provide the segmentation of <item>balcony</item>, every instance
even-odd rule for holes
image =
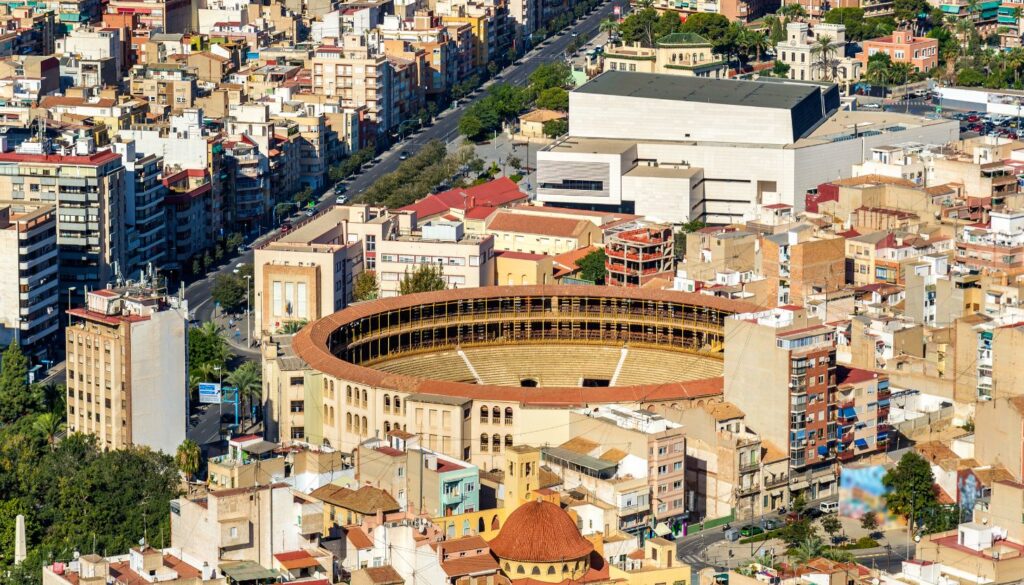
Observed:
[[[742,486],[737,486],[735,490],[737,497],[746,497],[754,495],[760,492],[760,486],[755,484],[754,485]]]
[[[738,469],[740,474],[749,473],[756,471],[760,469],[760,461],[756,462],[741,462]]]
[[[763,482],[765,489],[772,489],[784,486],[788,483],[789,479],[787,475],[778,475],[770,478],[766,477]]]
[[[854,459],[854,453],[852,449],[846,449],[848,450],[841,451],[837,453],[837,457],[840,462],[848,462]]]

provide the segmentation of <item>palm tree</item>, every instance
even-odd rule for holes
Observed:
[[[260,400],[262,391],[262,374],[260,364],[252,361],[247,361],[240,366],[229,375],[226,381],[238,389],[238,394],[240,399],[244,399],[248,407],[251,411],[251,420],[255,421],[255,403]]]
[[[290,321],[286,323],[280,328],[279,332],[286,335],[290,335],[296,333],[308,324],[308,320],[303,319],[296,321]]]
[[[176,450],[175,461],[178,467],[185,475],[187,480],[191,480],[199,470],[201,454],[199,445],[190,439],[186,439]]]
[[[754,51],[757,63],[761,61],[763,52],[769,49],[772,45],[764,31],[751,30],[749,29],[744,32],[744,39],[745,47],[749,50]]]
[[[797,2],[783,4],[777,12],[777,13],[783,16],[787,20],[794,20],[807,17],[807,13],[803,6]]]
[[[825,548],[820,538],[813,536],[807,538],[792,549],[790,553],[794,560],[795,564],[800,565],[807,563],[809,560],[820,557],[824,553]]]
[[[44,413],[37,416],[32,424],[34,429],[45,437],[52,449],[55,444],[57,436],[63,432],[66,426],[63,420],[55,413]]]
[[[778,42],[784,38],[784,34],[781,19],[776,15],[770,14],[763,17],[764,30],[772,47],[776,46]]]
[[[616,36],[618,32],[619,28],[619,22],[612,18],[606,18],[601,21],[599,27],[599,31],[603,33],[607,33],[609,37]]]
[[[821,79],[831,79],[832,75],[832,68],[834,65],[836,48],[833,45],[833,40],[831,36],[827,35],[818,35],[812,44],[811,51],[812,58],[816,57],[818,61],[817,66],[821,71]]]

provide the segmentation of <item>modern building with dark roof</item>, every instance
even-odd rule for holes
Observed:
[[[821,183],[850,175],[852,166],[861,162],[872,147],[905,142],[944,144],[959,138],[959,126],[953,121],[886,112],[841,111],[838,87],[834,84],[763,78],[755,81],[607,70],[570,94],[569,133],[538,153],[537,200],[563,206],[641,214],[655,221],[678,222],[701,219],[714,224],[735,222],[758,204],[784,203],[802,212],[804,194]]]

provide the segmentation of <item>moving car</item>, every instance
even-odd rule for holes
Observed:
[[[408,159],[410,155],[408,151],[404,150],[402,150],[399,155],[400,160],[404,161]]]

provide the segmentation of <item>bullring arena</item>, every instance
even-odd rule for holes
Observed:
[[[571,408],[614,403],[641,409],[659,404],[682,406],[720,398],[725,317],[757,309],[748,303],[689,293],[596,286],[508,286],[442,291],[382,299],[353,305],[304,327],[293,339],[291,349],[303,364],[302,387],[295,387],[295,375],[283,370],[267,403],[287,404],[299,398],[306,402],[303,413],[277,411],[280,436],[298,438],[297,425],[306,441],[352,450],[363,440],[396,429],[418,432],[423,445],[466,460],[497,462],[503,449],[516,444],[557,444],[568,431]]]

